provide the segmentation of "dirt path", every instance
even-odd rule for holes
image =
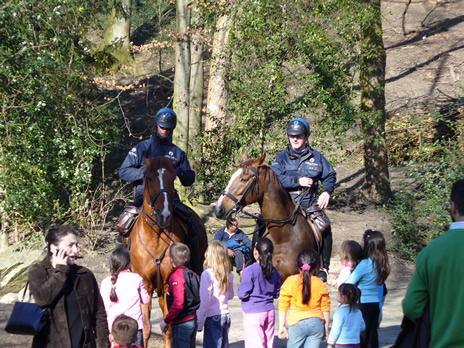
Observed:
[[[384,232],[387,240],[391,239],[391,228],[385,214],[375,207],[361,205],[354,207],[347,206],[341,201],[348,200],[349,194],[359,186],[363,175],[352,175],[356,170],[341,166],[337,168],[339,181],[337,189],[340,199],[332,201],[334,208],[328,209],[328,214],[332,222],[334,242],[329,280],[333,280],[337,277],[340,266],[339,255],[340,244],[347,239],[361,240],[361,236],[366,228],[374,228]],[[389,347],[397,336],[402,317],[401,302],[414,269],[414,264],[403,262],[390,254],[390,261],[392,268],[392,272],[386,283],[389,291],[384,308],[383,319],[379,331],[381,347]],[[78,263],[92,269],[99,283],[103,278],[109,275],[108,260],[116,236],[116,232],[110,232],[107,237],[108,243],[106,249],[94,254],[84,254]],[[11,335],[3,330],[12,307],[12,304],[0,304],[0,340],[4,347],[21,347],[30,346],[31,337]],[[232,348],[243,347],[243,333],[242,314],[240,300],[236,297],[229,302],[232,320],[232,324],[229,336]],[[152,337],[149,343],[149,348],[160,347],[162,342],[159,326],[162,316],[157,299],[153,299],[152,322]],[[224,222],[211,217],[207,223],[207,229],[212,235]],[[251,232],[254,226],[251,220],[239,219],[240,226],[247,232]],[[331,317],[338,306],[335,300],[336,290],[330,288],[331,306]],[[203,216],[212,216],[211,211],[214,205],[201,207]],[[400,170],[392,175],[394,187],[401,179]],[[281,341],[277,337],[275,347],[286,347],[286,341]],[[203,334],[199,333],[197,337],[197,346],[201,347]],[[234,283],[236,289],[239,283],[237,276]]]

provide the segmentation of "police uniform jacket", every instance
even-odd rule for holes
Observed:
[[[140,186],[146,169],[144,162],[144,158],[151,158],[157,156],[163,156],[172,160],[176,169],[176,173],[183,186],[189,186],[193,184],[195,180],[195,173],[191,168],[185,152],[172,143],[169,138],[163,139],[155,134],[148,139],[136,145],[128,154],[119,170],[119,175],[122,180],[133,183]]]
[[[314,182],[310,191],[312,195],[318,192],[319,180],[322,184],[323,190],[331,195],[334,190],[336,179],[336,173],[334,169],[324,156],[318,151],[308,146],[302,153],[297,153],[289,146],[287,149],[279,153],[271,167],[278,176],[284,188],[291,192],[304,189],[299,184],[299,178],[304,177],[312,178]]]

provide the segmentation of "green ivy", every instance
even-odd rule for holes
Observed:
[[[0,184],[5,188],[4,207],[9,215],[10,222],[25,223],[31,226],[41,227],[53,221],[65,219],[79,214],[85,207],[89,193],[98,181],[97,173],[100,161],[108,152],[109,141],[116,135],[115,118],[99,101],[99,92],[92,80],[92,46],[83,36],[93,24],[93,20],[105,4],[101,1],[66,0],[22,1],[7,1],[0,6],[0,93],[2,100],[0,124],[1,157]]]

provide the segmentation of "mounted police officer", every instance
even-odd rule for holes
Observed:
[[[176,114],[172,109],[164,108],[157,112],[155,119],[157,129],[150,139],[145,140],[135,146],[128,154],[119,170],[119,175],[122,180],[133,183],[136,187],[135,199],[133,205],[139,207],[143,206],[143,189],[142,180],[146,169],[144,162],[144,158],[152,158],[156,156],[163,156],[169,158],[174,165],[177,174],[183,186],[191,186],[195,180],[195,173],[190,166],[185,152],[172,143],[171,139],[173,131],[177,124],[177,118]]]
[[[152,158],[156,156],[163,156],[171,160],[175,168],[176,174],[183,186],[191,186],[195,180],[195,173],[191,168],[185,152],[172,143],[172,133],[177,124],[177,116],[175,112],[168,108],[163,108],[158,111],[155,118],[157,128],[155,133],[148,139],[141,142],[131,149],[119,170],[119,175],[122,180],[135,184],[135,197],[133,205],[139,210],[143,203],[143,184],[142,180],[146,169],[144,162],[144,158]],[[199,262],[198,247],[197,239],[198,233],[197,228],[191,219],[193,211],[182,203],[175,192],[172,202],[174,213],[187,224],[190,234],[190,240],[188,243],[192,253],[192,262]]]
[[[296,118],[291,120],[288,126],[287,132],[289,143],[288,148],[278,154],[272,166],[272,168],[279,178],[283,186],[300,205],[306,211],[317,204],[322,209],[327,207],[336,182],[336,172],[324,156],[319,152],[311,148],[308,143],[308,139],[310,134],[310,127],[307,121],[301,118]],[[325,281],[327,280],[329,266],[332,247],[332,234],[329,226],[322,234],[323,240],[322,255],[323,263],[323,268],[320,273],[320,278]],[[323,191],[318,197],[319,186],[319,182],[322,182]]]

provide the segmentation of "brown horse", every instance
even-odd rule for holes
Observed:
[[[274,245],[273,263],[282,276],[282,282],[290,275],[297,273],[296,256],[302,250],[308,248],[317,250],[317,246],[314,232],[303,215],[301,209],[296,208],[295,204],[288,192],[284,189],[278,177],[269,166],[264,165],[265,154],[258,159],[249,159],[246,150],[241,158],[243,162],[232,176],[224,192],[220,197],[215,207],[216,217],[226,219],[234,213],[238,213],[247,205],[257,202],[260,206],[262,215],[271,239]]]
[[[175,242],[183,242],[188,245],[189,234],[186,226],[177,216],[172,214],[172,198],[174,194],[174,181],[176,177],[175,170],[171,160],[164,157],[155,157],[151,159],[145,159],[146,172],[144,178],[144,198],[143,209],[131,231],[130,240],[130,251],[133,271],[141,275],[150,296],[156,291],[158,295],[160,307],[165,318],[168,310],[166,302],[167,280],[173,268],[169,258],[170,246]],[[198,242],[201,265],[203,264],[205,251],[207,246],[207,235],[201,218],[193,211],[191,218],[196,224],[198,232]],[[142,305],[142,311],[144,319],[144,346],[148,348],[148,342],[151,332],[150,315],[152,306],[151,301],[146,305]],[[164,347],[170,347],[171,341],[171,329],[164,335]]]

